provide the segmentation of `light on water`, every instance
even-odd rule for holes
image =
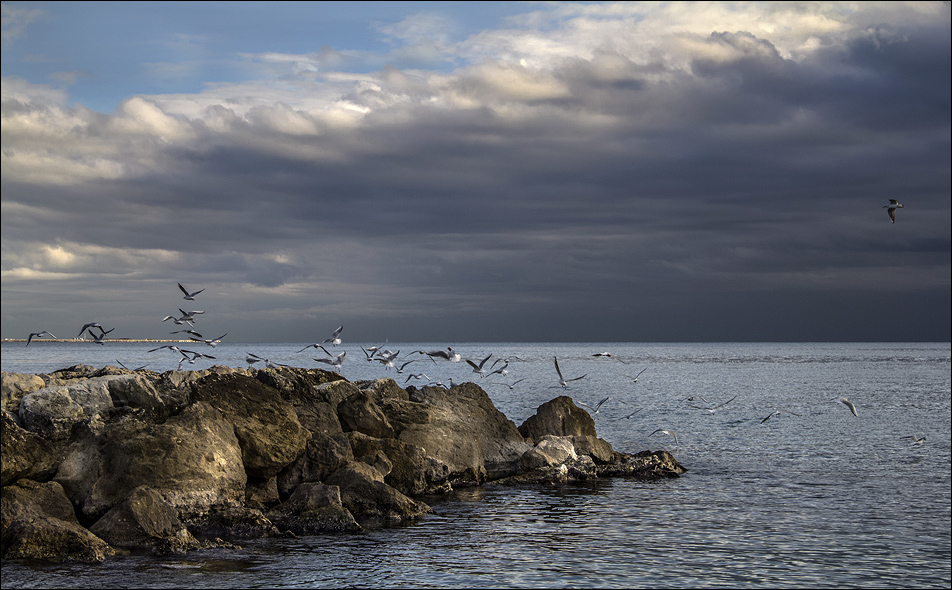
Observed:
[[[503,413],[519,425],[543,403],[562,394],[592,406],[611,396],[594,417],[599,435],[622,452],[669,449],[689,471],[679,479],[650,483],[615,478],[585,485],[509,487],[484,486],[426,500],[437,513],[407,526],[348,534],[252,541],[235,551],[214,550],[173,557],[136,556],[111,559],[96,566],[3,561],[2,588],[47,587],[434,587],[814,587],[950,587],[951,456],[950,449],[950,347],[948,343],[867,344],[453,344],[464,358],[513,357],[507,376],[480,377],[466,364],[420,358],[401,374],[366,360],[358,344],[344,343],[331,352],[348,351],[340,373],[350,380],[392,377],[404,388],[410,372],[424,371],[434,380],[480,383]],[[27,348],[21,343],[3,343],[3,371],[47,372],[77,364],[142,366],[161,372],[177,368],[178,359],[148,343],[34,343]],[[247,352],[290,365],[327,369],[306,353],[296,354],[305,344],[222,344],[206,351],[217,359],[183,367],[195,370],[217,364],[245,368]],[[552,360],[557,356],[565,377],[588,376],[560,388]],[[444,344],[387,344],[393,351],[444,348]],[[857,417],[836,398],[847,397],[857,405]],[[915,447],[907,436],[928,437]],[[677,437],[654,434],[657,429],[671,430]],[[591,356],[609,349],[616,358]],[[712,413],[705,410],[738,396]],[[646,368],[635,383],[629,378]]]

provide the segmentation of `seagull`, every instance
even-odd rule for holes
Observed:
[[[26,346],[28,346],[34,337],[41,338],[45,336],[48,336],[52,338],[57,338],[52,334],[45,330],[41,332],[29,334]]]
[[[407,361],[403,362],[400,366],[396,368],[396,370],[398,374],[402,374],[406,366],[414,362],[416,362],[417,359]],[[428,379],[429,381],[429,377],[425,377]]]
[[[508,374],[508,369],[509,363],[507,360],[504,365],[488,373],[488,377],[494,374],[499,374],[504,377]],[[494,363],[490,368],[496,365]]]
[[[228,334],[226,333],[216,338],[210,339],[203,339],[201,334],[197,334],[198,337],[190,337],[191,340],[204,343],[209,346],[216,347],[219,342]]]
[[[395,367],[394,362],[398,356],[400,351],[393,352],[393,351],[388,350],[381,353],[376,360],[384,365],[387,370]],[[400,367],[402,371],[402,369],[404,365]]]
[[[621,362],[624,364],[629,364],[615,356],[611,353],[606,351],[607,352],[601,352],[590,355],[593,357],[605,357],[612,358]]]
[[[324,340],[322,343],[329,343],[333,345],[333,346],[337,346],[341,344],[340,333],[342,332],[343,326],[341,325],[335,330],[330,338]]]
[[[148,365],[143,365],[135,369],[130,369],[120,361],[117,358],[117,363],[124,369],[131,371],[138,371],[143,369]]]
[[[411,373],[407,378],[405,382],[406,383],[407,383],[412,379],[426,379],[427,381],[431,381],[430,377],[428,376],[424,373]]]
[[[469,359],[466,359],[467,364],[468,364],[473,368],[473,372],[479,374],[481,377],[485,375],[484,364],[494,355],[490,354],[490,355],[481,360],[478,364],[473,361]]]
[[[656,431],[652,432],[649,436],[659,433],[666,435],[669,435],[674,437],[677,446],[679,444],[678,441],[677,435],[672,431],[671,431],[664,429],[657,429]]]
[[[197,291],[191,292],[187,290],[178,282],[178,287],[184,294],[183,299],[193,301],[195,296],[204,291],[206,289],[201,289]]]
[[[146,351],[150,353],[166,348],[177,352],[181,352],[180,348],[174,345],[165,345]]]
[[[899,203],[897,199],[889,199],[889,204],[882,207],[887,208],[887,212],[892,222],[895,223],[895,213],[897,208],[903,208],[904,206]]]
[[[88,323],[86,324],[85,324],[76,338],[78,338],[83,335],[84,332],[88,329],[93,327],[98,328],[103,331],[103,327],[98,323]]]
[[[644,409],[643,406],[642,408],[638,408],[638,409],[623,417],[617,418],[613,421],[616,421],[624,419],[630,419],[636,414]]]
[[[716,406],[710,407],[704,407],[692,405],[691,407],[698,409],[705,409],[713,415],[717,409],[726,405],[732,402],[737,397],[736,395],[729,400]]]
[[[177,325],[188,325],[194,328],[194,324],[192,322],[192,318],[188,317],[184,317],[176,318],[171,315],[167,315],[160,321],[164,322],[170,320]]]
[[[319,358],[313,358],[314,361],[319,362],[325,363],[334,367],[339,371],[341,368],[342,363],[346,355],[346,351],[343,351],[334,358],[325,359]],[[330,354],[327,350],[322,347],[319,347],[326,353],[330,356]]]
[[[365,355],[367,361],[372,361],[376,359],[372,358],[380,351],[380,347],[374,346],[365,349],[362,346],[361,349]]]
[[[459,362],[461,359],[460,355],[451,347],[447,347],[446,350],[427,351],[421,350],[414,351],[410,354],[420,353],[418,354],[427,354],[435,364],[435,357],[443,358],[452,362]]]
[[[784,410],[779,410],[771,413],[761,420],[761,425],[767,421],[772,417],[776,416],[779,417],[783,413],[788,413],[799,417],[800,415],[790,411]]]
[[[190,329],[186,330],[182,330],[174,331],[169,333],[170,335],[180,333],[185,333],[189,334],[191,339],[202,339],[203,335],[202,334]],[[193,335],[196,338],[192,338]]]
[[[507,386],[511,390],[513,390],[515,386],[516,385],[521,382],[527,379],[526,377],[519,379],[512,383],[506,383],[504,382],[500,384]]]
[[[249,365],[249,367],[253,366],[257,362],[267,360],[251,353],[247,353],[245,360]]]
[[[584,406],[592,410],[594,414],[599,413],[601,406],[612,398],[609,396],[604,398],[600,401],[593,407],[588,405],[583,402],[579,402],[579,405]]]
[[[562,388],[567,388],[567,383],[573,381],[579,380],[585,377],[587,375],[584,375],[570,379],[566,379],[563,377],[558,364],[557,357],[554,357],[555,368],[557,372],[559,377],[559,381]]]
[[[920,438],[912,435],[904,436],[899,438],[904,439],[912,439],[912,446],[920,446],[926,441],[926,437],[924,436]]]
[[[837,401],[842,403],[846,405],[854,416],[858,416],[857,410],[853,402],[848,399],[844,397],[837,397],[832,401]]]
[[[632,379],[633,383],[637,383],[640,376],[643,372],[647,370],[647,367],[643,369],[633,377],[629,375],[624,375],[630,379]]]
[[[105,336],[114,330],[114,328],[109,330],[104,330],[100,328],[101,333],[98,337],[89,329],[88,334],[94,338],[93,343],[101,345],[105,345]]]

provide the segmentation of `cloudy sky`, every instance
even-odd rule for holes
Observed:
[[[952,292],[950,3],[883,3],[765,2],[686,3],[250,2],[3,2],[2,19],[2,337],[16,339],[44,329],[66,338],[93,320],[118,329],[109,337],[164,338],[173,327],[161,317],[198,308],[204,331],[228,332],[230,341],[315,342],[342,324],[350,342],[591,341],[950,341]],[[905,204],[892,224],[883,207],[892,197]],[[176,283],[202,292],[194,302],[184,301]]]

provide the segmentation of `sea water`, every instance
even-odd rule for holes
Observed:
[[[448,343],[386,343],[381,347],[400,352],[398,363],[415,360],[401,372],[365,358],[371,343],[344,344],[328,351],[347,354],[339,372],[351,381],[390,377],[403,387],[425,384],[410,374],[425,373],[431,382],[477,382],[506,416],[519,426],[541,404],[562,394],[591,406],[609,396],[594,416],[598,435],[622,452],[668,449],[688,471],[682,477],[654,483],[615,478],[562,486],[478,487],[424,499],[436,513],[408,525],[360,532],[244,542],[240,549],[196,551],[183,556],[125,556],[94,565],[3,560],[2,588],[51,587],[89,588],[352,587],[520,588],[723,587],[949,587],[952,582],[950,532],[952,493],[950,350],[949,343],[450,343],[466,359],[510,359],[506,375],[479,376],[468,364],[433,359],[413,351],[445,349]],[[3,371],[44,373],[76,364],[142,366],[159,372],[178,368],[181,355],[156,343],[109,341],[105,343],[33,341],[30,346],[8,341],[1,346]],[[216,364],[243,368],[248,352],[276,363],[313,368],[331,368],[313,359],[328,357],[309,343],[249,344],[224,342],[213,348],[198,342],[178,345],[216,357],[183,364],[182,369],[201,369]],[[583,376],[562,389],[555,370],[556,357],[565,379]],[[851,399],[858,411],[855,417],[839,397]],[[907,436],[927,438],[916,446]]]

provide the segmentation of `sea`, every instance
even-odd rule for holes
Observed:
[[[306,343],[259,344],[225,342],[213,347],[195,343],[178,345],[216,358],[184,362],[183,369],[204,369],[215,364],[246,368],[249,352],[275,364],[331,369],[317,360],[347,352],[339,372],[350,381],[391,377],[401,386],[473,381],[487,391],[497,408],[518,426],[543,403],[563,394],[591,407],[598,435],[620,452],[667,449],[688,471],[679,478],[648,482],[615,477],[568,485],[480,486],[424,499],[436,513],[406,525],[358,532],[242,542],[239,549],[202,550],[176,556],[135,555],[111,558],[98,565],[7,560],[2,561],[2,589],[23,588],[648,588],[948,588],[952,585],[950,409],[950,343],[346,343],[323,351]],[[2,343],[2,371],[42,374],[75,365],[143,367],[161,372],[178,368],[181,354],[154,342],[62,342]],[[399,353],[393,368],[366,358],[372,345]],[[439,361],[419,352],[449,348],[461,354],[462,362]],[[499,369],[508,358],[506,374],[477,374],[465,360],[480,361],[490,355],[483,368]],[[564,389],[555,368],[556,359],[566,381]],[[854,413],[840,398],[853,402]]]

